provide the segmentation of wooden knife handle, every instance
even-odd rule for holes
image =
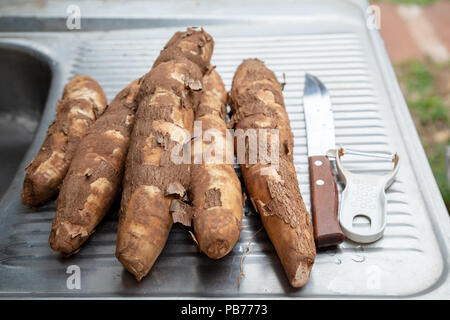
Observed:
[[[338,212],[338,193],[335,179],[331,164],[326,156],[313,156],[309,158],[310,185],[311,195],[311,203],[313,219],[315,243],[318,248],[326,247],[336,245],[340,243],[344,240],[344,235],[340,227],[337,216]]]

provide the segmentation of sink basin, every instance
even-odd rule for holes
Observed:
[[[27,51],[5,46],[0,46],[0,151],[0,198],[8,188],[22,160],[32,141],[39,123],[46,101],[52,76],[50,67],[47,62]]]

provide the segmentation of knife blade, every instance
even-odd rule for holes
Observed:
[[[327,90],[323,83],[316,77],[308,73],[305,74],[304,96],[303,101],[306,127],[308,150],[311,195],[311,207],[313,219],[315,243],[318,248],[326,247],[336,245],[340,243],[344,240],[344,235],[340,227],[337,216],[338,210],[338,196],[336,183],[331,163],[326,155],[328,150],[335,149],[335,133],[334,122],[330,98]]]

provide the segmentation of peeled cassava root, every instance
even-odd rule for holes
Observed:
[[[227,155],[233,155],[233,142],[229,143],[226,138],[226,113],[227,91],[218,73],[213,70],[203,78],[202,98],[199,105],[195,110],[195,121],[201,121],[202,137],[202,148],[196,148],[194,143],[193,151],[194,163],[191,168],[190,196],[194,210],[193,220],[195,233],[200,249],[211,258],[218,259],[229,253],[239,239],[243,210],[243,202],[240,182],[236,175],[233,162],[227,164],[226,159]],[[201,160],[202,164],[196,164],[196,158]]]
[[[110,104],[104,114],[90,127],[88,132],[79,145],[63,183],[56,202],[57,206],[50,235],[49,241],[53,250],[68,254],[75,253],[94,231],[96,226],[110,209],[120,191],[127,152],[137,104],[135,99],[139,88],[138,80],[135,80],[119,93]]]
[[[116,249],[116,257],[139,281],[147,274],[164,247],[173,223],[173,219],[170,210],[172,200],[182,199],[189,185],[190,173],[188,164],[174,162],[171,156],[174,148],[178,145],[189,142],[193,127],[193,110],[200,100],[203,75],[208,69],[213,49],[213,39],[202,30],[189,29],[185,32],[177,32],[169,41],[154,64],[152,70],[143,77],[138,96],[138,108],[126,163]]]
[[[277,168],[269,163],[264,164],[259,161],[254,164],[241,164],[242,174],[253,205],[260,214],[264,227],[272,242],[283,266],[288,279],[293,287],[301,287],[307,283],[316,254],[311,221],[301,196],[293,162],[293,138],[288,117],[285,109],[281,87],[274,73],[265,66],[263,62],[256,59],[249,59],[243,61],[234,75],[231,92],[231,102],[232,116],[230,124],[236,129],[256,129],[259,135],[258,129],[278,129],[279,141],[279,163]],[[248,156],[249,145],[246,145],[246,160]]]
[[[91,77],[84,75],[76,75],[64,88],[62,99],[58,101],[56,108],[56,118],[49,127],[46,137],[37,155],[26,168],[26,175],[24,181],[22,193],[22,203],[29,206],[37,206],[50,200],[57,195],[58,189],[66,174],[77,146],[86,133],[90,125],[104,112],[107,103],[107,99],[103,90],[99,84]]]

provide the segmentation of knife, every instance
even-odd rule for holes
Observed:
[[[305,74],[304,97],[303,102],[306,125],[309,165],[311,196],[311,205],[314,229],[314,237],[317,247],[320,248],[337,245],[344,240],[344,235],[340,227],[337,216],[338,210],[338,196],[336,183],[331,163],[326,155],[328,150],[335,149],[335,133],[333,116],[331,108],[331,103],[328,92],[322,82],[316,77],[307,73]]]

